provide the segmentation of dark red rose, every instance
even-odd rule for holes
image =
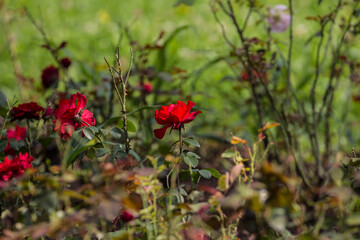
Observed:
[[[69,68],[69,67],[71,64],[72,63],[70,59],[68,58],[64,58],[60,60],[61,65],[66,69]]]
[[[148,94],[152,92],[153,91],[153,87],[152,84],[148,83],[145,83],[143,87],[145,93]]]
[[[154,130],[154,133],[157,138],[161,139],[164,137],[166,130],[170,127],[173,129],[178,129],[184,127],[184,124],[188,123],[194,120],[194,119],[201,111],[190,112],[192,107],[196,106],[192,101],[188,101],[187,105],[181,101],[177,101],[177,105],[171,104],[168,106],[162,106],[161,109],[155,112],[155,118],[158,124],[165,125],[163,128],[157,129]]]
[[[14,157],[12,160],[7,157],[5,157],[4,162],[0,164],[0,181],[7,181],[22,174],[23,174],[24,170],[32,167],[31,162],[35,159],[27,153],[22,154],[21,152],[18,156]]]
[[[28,119],[39,119],[40,117],[41,112],[45,111],[44,110],[44,108],[40,106],[36,103],[35,102],[31,102],[29,103],[19,104],[18,107],[13,107],[11,111],[12,113],[12,119],[11,121],[17,120]]]
[[[54,110],[51,108],[47,108],[45,111],[44,116],[43,114],[43,118],[49,118],[54,114]]]
[[[10,146],[10,142],[13,138],[14,139],[17,141],[25,140],[26,134],[26,130],[28,130],[24,127],[21,127],[17,125],[16,124],[15,130],[11,129],[8,129],[7,134],[8,143],[5,149],[4,150],[5,155],[14,155],[16,154],[16,150],[12,149]]]
[[[123,210],[120,216],[120,219],[124,222],[126,223],[131,221],[135,219],[135,216],[133,214],[126,210]]]
[[[54,111],[55,121],[54,120],[55,126],[54,130],[60,135],[63,140],[69,140],[76,129],[84,126],[86,127],[95,125],[95,118],[93,117],[93,113],[85,109],[87,101],[86,97],[82,94],[79,93],[71,95],[71,99],[60,100],[58,108]]]
[[[52,86],[56,83],[58,82],[59,78],[59,71],[55,66],[51,65],[43,69],[41,77],[42,79],[42,83],[45,89],[46,89]]]

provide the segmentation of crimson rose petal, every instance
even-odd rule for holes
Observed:
[[[190,112],[195,105],[196,104],[189,100],[187,104],[181,101],[177,101],[177,105],[171,104],[168,106],[162,106],[160,109],[155,111],[155,119],[159,125],[166,125],[159,129],[155,129],[154,132],[155,136],[161,140],[164,136],[167,128],[172,127],[172,129],[177,129],[181,128],[185,124],[193,121],[197,114],[201,113],[201,111]]]

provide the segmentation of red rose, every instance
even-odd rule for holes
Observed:
[[[13,159],[12,160],[6,157],[5,158],[3,163],[0,163],[0,181],[7,181],[22,174],[23,173],[25,169],[31,168],[31,162],[35,159],[27,153],[23,154],[21,153]]]
[[[145,83],[143,87],[145,93],[148,94],[152,92],[153,91],[153,87],[152,84],[148,83]]]
[[[18,141],[23,140],[25,140],[26,134],[26,129],[25,127],[21,127],[17,125],[16,124],[15,130],[11,129],[8,129],[7,134],[8,143],[5,149],[4,150],[5,155],[15,155],[16,153],[16,151],[10,147],[10,140],[15,139]]]
[[[43,118],[49,118],[54,114],[54,110],[51,108],[47,108],[45,111],[44,116],[43,114]]]
[[[60,100],[58,108],[54,111],[55,121],[54,120],[55,126],[54,130],[60,135],[63,140],[69,140],[76,129],[85,126],[95,126],[95,118],[93,117],[93,113],[88,110],[85,110],[85,108],[87,101],[86,97],[82,94],[78,93],[71,95],[71,99]]]
[[[131,221],[136,218],[135,217],[135,216],[128,211],[124,210],[123,210],[120,216],[120,219],[124,222],[126,223]]]
[[[42,79],[42,83],[45,89],[49,88],[57,82],[58,82],[59,78],[59,72],[57,68],[55,66],[51,65],[43,69],[41,77]]]
[[[71,60],[68,58],[64,58],[60,60],[61,65],[66,69],[70,67],[69,66],[71,65]]]
[[[45,111],[44,110],[44,108],[40,106],[36,103],[35,102],[31,102],[29,103],[19,104],[18,107],[13,107],[11,111],[12,113],[12,119],[11,121],[17,120],[28,119],[39,119],[40,117],[41,112]]]
[[[166,130],[170,127],[173,129],[178,129],[184,127],[184,124],[191,122],[201,111],[190,112],[191,108],[196,105],[192,101],[188,101],[187,105],[181,101],[177,101],[177,105],[171,104],[168,106],[162,106],[161,109],[155,112],[155,118],[158,124],[166,126],[159,129],[154,129],[154,133],[157,138],[161,139],[164,137]]]
[[[15,126],[15,130],[11,129],[8,129],[7,134],[7,138],[10,139],[16,139],[17,141],[25,139],[26,133],[26,127],[21,127],[17,125]]]

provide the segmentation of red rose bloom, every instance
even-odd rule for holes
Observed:
[[[95,126],[95,118],[93,117],[93,113],[88,110],[85,110],[85,108],[87,101],[86,97],[82,94],[78,93],[71,95],[71,99],[60,100],[58,108],[54,111],[55,121],[54,120],[55,126],[54,130],[60,135],[63,140],[69,140],[76,129],[85,126]]]
[[[120,216],[120,219],[124,222],[126,223],[131,221],[136,218],[135,217],[135,216],[128,211],[127,210],[123,210]]]
[[[163,128],[157,129],[154,130],[154,133],[157,138],[161,139],[164,137],[166,130],[170,127],[173,129],[178,129],[184,127],[184,124],[191,122],[201,111],[190,112],[191,108],[196,105],[192,101],[188,101],[187,105],[181,101],[177,101],[177,105],[171,104],[168,106],[162,106],[161,109],[155,112],[155,118],[158,124],[165,125]]]
[[[70,67],[69,66],[71,65],[71,60],[68,58],[64,58],[60,60],[61,65],[66,69]]]
[[[27,153],[23,154],[21,153],[13,159],[12,160],[6,157],[5,158],[3,163],[0,163],[0,181],[7,181],[22,174],[23,174],[24,170],[32,167],[31,162],[35,159]]]
[[[143,87],[145,93],[148,94],[152,92],[153,91],[153,87],[152,84],[148,83],[145,83]]]
[[[58,82],[59,78],[59,72],[57,68],[55,66],[51,65],[43,69],[41,77],[42,79],[42,83],[45,89],[49,88],[57,82]]]
[[[4,150],[5,155],[15,155],[16,153],[16,151],[10,147],[10,140],[15,139],[18,141],[23,140],[25,139],[26,135],[26,129],[25,127],[21,127],[17,125],[16,124],[15,130],[11,129],[8,129],[7,133],[8,143],[5,149]]]
[[[49,118],[54,114],[54,110],[51,108],[47,108],[45,111],[44,116],[43,114],[43,118]]]
[[[31,102],[29,103],[19,104],[18,107],[13,107],[11,111],[12,113],[12,119],[11,121],[17,120],[28,119],[39,119],[40,117],[41,112],[45,111],[44,110],[44,108],[40,106],[36,103],[35,102]]]

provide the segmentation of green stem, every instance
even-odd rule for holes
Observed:
[[[183,142],[182,133],[182,129],[180,126],[179,131],[179,144],[180,146],[179,147],[180,151],[179,156],[181,156],[183,152]]]
[[[156,193],[155,191],[152,192],[153,196],[153,205],[154,211],[153,218],[154,234],[155,240],[157,237],[157,212]]]
[[[250,172],[248,184],[250,184],[251,183],[253,178],[255,168],[254,170],[254,167],[255,159],[257,148],[256,150],[257,146],[255,143],[253,148],[254,150],[254,154],[252,154],[250,149],[249,148],[250,164]]]

